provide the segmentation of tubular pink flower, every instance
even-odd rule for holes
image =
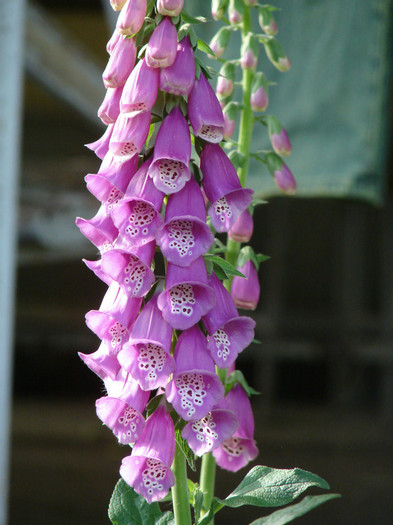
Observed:
[[[195,60],[193,50],[188,36],[181,40],[177,45],[177,51],[174,63],[170,66],[160,70],[160,77],[159,86],[161,91],[165,91],[172,94],[180,96],[188,96],[195,82]]]
[[[116,120],[120,112],[120,100],[123,89],[123,87],[118,88],[107,88],[106,94],[102,103],[98,111],[98,116],[102,121],[105,125],[113,124]]]
[[[143,112],[129,118],[126,114],[121,113],[115,123],[109,146],[109,151],[121,161],[128,160],[139,153],[142,149],[146,141],[150,127],[150,112]]]
[[[106,130],[102,137],[101,137],[96,141],[92,143],[84,145],[89,149],[95,153],[101,160],[106,156],[109,150],[109,145],[113,130],[114,124],[108,125]]]
[[[182,189],[191,176],[189,165],[191,153],[191,143],[190,134],[187,122],[179,107],[175,106],[167,117],[163,121],[157,135],[155,143],[153,159],[148,172],[154,183],[157,189],[167,194],[172,194]]]
[[[239,317],[237,310],[230,295],[216,275],[212,273],[209,283],[213,288],[216,298],[216,307],[206,314],[203,319],[203,322],[210,335],[208,342],[207,347],[216,365],[220,368],[227,368],[234,363],[239,353],[245,349],[252,342],[254,335],[255,321],[248,317]]]
[[[172,22],[170,17],[164,17],[162,20],[153,32],[148,43],[145,56],[147,64],[151,67],[160,68],[170,67],[174,62],[176,57],[177,43],[177,33],[176,28]]]
[[[151,161],[151,159],[143,164],[131,180],[123,199],[113,211],[113,219],[119,230],[119,237],[116,243],[117,247],[132,251],[133,247],[140,246],[148,243],[155,239],[158,230],[162,224],[162,219],[159,213],[163,202],[164,194],[157,190],[147,172]]]
[[[115,29],[111,37],[107,43],[106,48],[107,53],[110,55],[111,55],[118,41],[121,37],[120,33]]]
[[[188,266],[200,256],[207,252],[213,243],[214,239],[210,229],[206,223],[206,207],[201,190],[194,178],[191,178],[182,190],[170,196],[167,203],[165,217],[165,222],[157,234],[157,243],[160,247],[163,254],[169,262],[179,266]]]
[[[220,146],[215,144],[206,144],[201,155],[201,168],[203,175],[202,185],[207,197],[211,204],[208,213],[212,220],[212,224],[218,232],[229,231],[239,215],[243,211],[251,204],[253,192],[251,189],[244,189],[242,188],[235,169],[230,160]]]
[[[126,294],[132,297],[142,297],[148,293],[155,279],[154,274],[150,267],[154,256],[155,248],[155,242],[153,241],[145,245],[135,248],[131,254],[118,249],[109,250],[102,255],[102,271],[107,274],[110,278],[119,283]]]
[[[94,352],[90,354],[84,354],[80,352],[78,354],[79,356],[89,369],[102,379],[106,379],[108,377],[115,378],[121,368],[116,355],[112,351],[112,349],[108,341],[102,341],[98,349]]]
[[[182,432],[183,439],[186,439],[190,447],[197,456],[201,456],[217,448],[226,440],[232,436],[238,426],[238,421],[233,411],[222,409],[212,409],[206,416],[201,419],[189,422],[184,428]]]
[[[117,88],[124,85],[135,64],[136,58],[136,49],[135,40],[132,38],[126,38],[122,37],[116,42],[102,76],[106,88]]]
[[[76,220],[76,224],[83,235],[99,249],[101,253],[105,252],[112,247],[114,241],[118,235],[118,230],[114,224],[111,217],[106,214],[105,206],[101,206],[97,213],[93,218],[88,220],[78,217]]]
[[[150,112],[156,100],[158,92],[159,72],[156,68],[149,67],[146,63],[145,59],[139,61],[135,68],[134,68],[125,84],[123,94],[120,103],[120,110],[128,116],[133,116],[139,113],[146,112]]]
[[[228,233],[229,238],[237,242],[241,243],[245,243],[249,242],[252,236],[253,232],[254,225],[253,218],[247,208],[241,213],[232,226]]]
[[[128,36],[132,36],[136,34],[141,28],[144,22],[144,19],[146,15],[147,4],[147,0],[127,0],[118,17],[116,25],[117,30],[123,35]]]
[[[235,276],[232,283],[231,294],[233,300],[237,308],[249,310],[255,310],[258,304],[260,292],[260,288],[257,271],[252,261],[248,260],[244,265],[237,269],[247,277],[245,278]]]
[[[184,0],[157,0],[157,10],[161,15],[174,17],[179,15],[181,12],[184,4]]]
[[[169,324],[165,322],[160,311],[157,306],[157,296],[155,296],[145,305],[134,324],[131,333],[129,341],[123,348],[118,355],[118,359],[122,367],[129,372],[131,376],[135,379],[143,390],[152,390],[161,387],[165,387],[169,379],[175,368],[175,363],[173,358],[170,353],[172,338],[172,329]]]
[[[213,451],[213,455],[217,463],[220,467],[230,471],[235,472],[244,467],[248,462],[253,460],[259,453],[253,438],[254,432],[254,419],[250,402],[242,387],[238,383],[227,395],[224,401],[221,405],[235,413],[239,423],[238,429],[232,436],[222,443],[222,445]]]
[[[161,500],[167,494],[170,487],[174,485],[175,481],[174,475],[170,468],[173,461],[175,449],[175,434],[173,422],[165,407],[161,405],[154,412],[147,420],[142,434],[134,446],[131,455],[123,459],[120,469],[120,474],[127,484],[133,487],[136,492],[144,497],[148,503]]]
[[[148,401],[150,393],[144,392],[132,378],[122,370],[120,370],[115,380],[108,378],[104,381],[108,395],[100,398],[96,402],[96,409],[97,415],[105,425],[109,427],[121,444],[127,444],[134,443],[139,438],[143,431],[145,423],[142,413],[144,410]]]
[[[102,261],[101,259],[94,261],[90,261],[85,259],[81,259],[89,269],[100,279],[106,284],[109,286],[113,283],[113,279],[108,276],[107,274],[102,271],[102,267],[101,266]]]
[[[138,156],[135,156],[123,163],[117,164],[110,153],[105,157],[97,174],[90,174],[86,175],[85,180],[88,189],[97,199],[101,201],[108,215],[110,214],[123,197],[126,189],[131,179],[137,170],[138,162]]]
[[[177,342],[174,355],[176,363],[176,369],[173,378],[166,388],[166,397],[180,416],[186,421],[203,419],[224,395],[224,387],[215,372],[214,364],[207,350],[205,337],[196,325],[181,334]]]
[[[199,79],[195,81],[193,88],[190,93],[188,100],[188,116],[195,135],[200,137],[208,142],[217,143],[222,140],[224,131],[224,118],[220,104],[213,90],[205,76],[201,73]]]
[[[168,263],[166,281],[166,289],[158,296],[158,306],[162,312],[164,318],[174,329],[185,330],[197,323],[206,313],[214,307],[215,303],[215,299],[213,291],[207,282],[207,275],[204,261],[202,256],[185,268]]]

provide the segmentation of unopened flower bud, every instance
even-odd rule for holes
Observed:
[[[146,15],[147,5],[147,0],[128,0],[120,13],[117,22],[116,27],[120,33],[126,36],[131,36],[136,34],[141,28],[144,22],[144,19]]]
[[[241,65],[242,69],[249,69],[254,70],[256,69],[258,53],[258,47],[257,42],[253,35],[250,32],[245,38],[242,44],[241,49]]]
[[[235,67],[233,63],[226,62],[223,66],[220,71],[220,76],[218,77],[216,91],[219,100],[225,99],[232,94],[234,86],[235,72]]]
[[[224,139],[229,140],[232,136],[235,128],[238,109],[238,106],[232,102],[228,103],[223,110],[224,120]]]
[[[188,35],[177,44],[177,52],[175,61],[170,67],[160,69],[160,90],[177,95],[181,95],[188,96],[194,84],[195,78],[195,60],[193,50]]]
[[[237,308],[251,310],[255,310],[259,301],[260,289],[257,270],[251,260],[249,260],[243,265],[237,269],[246,276],[244,277],[234,276],[231,289],[231,296]]]
[[[266,34],[271,36],[275,35],[278,31],[277,25],[275,20],[272,14],[272,9],[268,6],[263,6],[259,8],[258,15],[258,21],[261,28]]]
[[[177,33],[176,28],[169,17],[164,17],[163,19],[156,28],[150,38],[146,51],[146,62],[149,67],[158,67],[162,68],[171,66],[175,61],[177,49]]]
[[[277,118],[273,116],[267,116],[267,123],[269,136],[274,150],[278,155],[283,156],[287,156],[292,152],[292,147],[287,133],[285,129]]]
[[[270,153],[266,156],[266,160],[269,171],[273,177],[277,187],[282,191],[288,194],[293,194],[296,189],[296,182],[293,175],[286,164],[282,160],[279,156],[274,153]]]
[[[289,59],[283,50],[281,45],[275,38],[271,38],[266,42],[264,42],[265,50],[268,58],[271,62],[279,71],[283,72],[288,71],[291,65]]]
[[[268,105],[268,82],[266,78],[262,72],[257,72],[254,76],[252,83],[251,90],[251,98],[250,96],[251,107],[253,111],[265,111]]]
[[[228,4],[228,0],[212,0],[212,9],[211,7],[212,17],[216,20],[218,20],[223,18]]]
[[[181,12],[184,4],[184,0],[157,0],[157,10],[161,15],[174,17],[179,15]]]
[[[215,34],[210,43],[211,48],[217,57],[221,57],[223,54],[229,42],[230,37],[231,33],[230,29],[223,27]]]
[[[243,20],[244,7],[243,0],[229,0],[229,9],[228,7],[229,20],[232,25],[238,24],[242,22]]]
[[[248,209],[245,209],[239,216],[231,228],[228,233],[229,238],[237,242],[245,243],[250,241],[252,236],[254,227],[253,218]]]

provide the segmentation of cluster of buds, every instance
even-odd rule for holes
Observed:
[[[98,173],[86,175],[87,188],[102,204],[93,219],[76,219],[80,231],[99,249],[100,259],[85,263],[108,287],[100,308],[86,314],[87,325],[102,340],[98,350],[91,354],[79,354],[85,364],[103,380],[107,394],[96,401],[97,415],[113,432],[120,443],[132,445],[132,452],[121,464],[120,473],[124,480],[149,502],[161,500],[175,482],[171,468],[175,447],[175,424],[181,423],[182,435],[197,456],[212,452],[221,467],[236,471],[258,455],[253,437],[254,423],[249,400],[241,385],[237,384],[226,394],[216,369],[234,370],[236,358],[253,340],[255,323],[251,318],[239,315],[236,307],[254,309],[258,300],[257,276],[244,267],[243,272],[249,279],[238,277],[231,295],[213,271],[208,272],[204,256],[214,244],[214,232],[228,232],[242,243],[252,235],[252,218],[248,212],[253,192],[241,186],[236,170],[220,144],[225,134],[225,121],[221,105],[203,70],[196,73],[194,49],[189,36],[178,37],[183,0],[159,0],[149,13],[146,0],[111,1],[112,7],[119,12],[116,29],[107,46],[110,57],[102,78],[108,91],[98,113],[107,128],[103,136],[89,147],[102,161]],[[165,279],[153,274],[155,253],[164,258],[166,270]],[[201,185],[195,161],[191,157],[191,133],[200,155]],[[150,137],[154,137],[154,148],[148,147]],[[160,116],[157,99],[162,100]]]

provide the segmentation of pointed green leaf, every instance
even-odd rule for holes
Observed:
[[[243,373],[239,370],[234,370],[227,379],[225,386],[226,393],[230,391],[238,382],[242,386],[249,398],[252,395],[259,395],[260,393],[252,388],[248,383]]]
[[[175,522],[173,514],[171,511],[168,511],[164,514],[154,522],[154,525],[175,525]],[[148,523],[146,523],[146,525],[151,525]]]
[[[210,260],[214,265],[219,267],[225,274],[227,279],[230,275],[234,275],[245,278],[245,277],[241,272],[237,270],[237,268],[221,257],[214,255],[208,254],[204,256],[204,258]]]
[[[189,446],[187,441],[181,436],[181,432],[184,427],[186,423],[182,419],[176,424],[175,431],[175,437],[176,441],[183,453],[190,468],[194,471],[196,471],[196,458],[194,453]]]
[[[297,468],[293,469],[276,469],[264,466],[256,466],[248,473],[240,484],[225,500],[217,499],[218,502],[225,506],[234,507],[238,507],[244,505],[252,505],[264,507],[281,506],[285,505],[291,502],[308,488],[312,486],[316,486],[325,489],[329,489],[328,483],[317,475]]]
[[[316,507],[332,499],[342,497],[338,494],[325,494],[327,495],[307,496],[301,502],[287,507],[274,512],[268,516],[260,518],[252,522],[250,525],[284,525],[305,514]]]
[[[113,525],[145,525],[155,523],[161,516],[161,512],[158,503],[148,504],[144,498],[135,492],[133,488],[126,484],[126,482],[121,478],[116,485],[109,504],[108,515]]]
[[[196,525],[198,524],[200,515],[202,508],[204,498],[204,494],[200,488],[198,483],[195,483],[193,490],[193,502],[192,504],[194,508],[194,513],[195,523]]]
[[[177,37],[179,42],[187,35],[189,34],[191,28],[190,24],[183,24],[180,28],[178,32],[178,37]]]
[[[182,18],[184,22],[191,24],[197,24],[204,23],[208,22],[208,19],[202,16],[194,17],[185,11],[184,7],[181,12],[181,18]]]
[[[197,46],[199,50],[213,57],[214,58],[216,58],[216,56],[214,52],[207,43],[202,40],[198,38],[197,42]]]
[[[163,394],[159,394],[161,395],[157,395],[151,399],[147,405],[146,410],[148,416],[155,411],[159,404],[163,396]]]

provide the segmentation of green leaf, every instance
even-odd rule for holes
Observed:
[[[204,498],[204,494],[200,488],[198,483],[194,483],[193,494],[193,500],[192,504],[194,508],[194,512],[195,524],[197,525],[199,521],[200,515],[202,508]]]
[[[198,38],[197,41],[197,46],[199,50],[213,57],[214,58],[216,58],[216,56],[214,52],[207,43],[202,40]]]
[[[274,512],[268,516],[260,518],[252,522],[250,525],[284,525],[305,514],[316,507],[332,499],[342,497],[338,494],[326,494],[328,495],[307,496],[299,503],[287,507]]]
[[[159,404],[163,396],[163,394],[159,394],[161,395],[157,395],[151,399],[147,405],[146,410],[148,416],[155,411]]]
[[[177,37],[179,42],[188,34],[189,34],[191,28],[190,24],[183,24],[180,28],[178,32],[178,37]]]
[[[257,257],[258,263],[260,263],[270,259],[270,256],[262,254],[257,254],[256,257]]]
[[[242,386],[249,398],[252,395],[259,395],[260,393],[251,387],[248,383],[243,373],[239,370],[235,370],[235,371],[231,373],[226,382],[225,387],[226,393],[230,391],[238,382]]]
[[[221,257],[216,255],[206,254],[204,258],[209,260],[213,263],[215,272],[217,266],[225,275],[225,279],[229,278],[230,275],[234,275],[245,278],[245,277],[241,272],[237,270],[237,268]]]
[[[184,22],[191,24],[196,24],[205,23],[209,21],[208,19],[202,16],[194,17],[185,11],[184,7],[181,12],[181,18],[182,18]]]
[[[168,511],[164,514],[154,522],[154,525],[175,525],[175,522],[173,514],[171,511]],[[151,525],[148,523],[146,523],[146,525]]]
[[[176,441],[183,453],[190,468],[194,471],[196,471],[196,457],[194,453],[189,446],[187,441],[181,436],[181,432],[184,427],[186,423],[182,419],[176,424],[175,431],[175,437]]]
[[[155,523],[161,516],[161,512],[158,503],[148,504],[144,498],[135,492],[133,488],[126,484],[126,482],[121,478],[116,485],[109,504],[108,515],[113,525],[145,525]]]
[[[145,145],[146,143],[146,147],[150,146],[149,145],[150,138],[151,138],[154,132],[154,129],[155,125],[153,122],[150,126],[148,135]]]
[[[264,466],[256,466],[248,473],[238,487],[224,500],[216,498],[217,502],[225,506],[234,507],[238,507],[244,505],[253,505],[263,507],[283,506],[290,503],[308,488],[312,486],[316,486],[325,489],[329,489],[328,483],[317,475],[297,468],[293,469],[276,469]]]

